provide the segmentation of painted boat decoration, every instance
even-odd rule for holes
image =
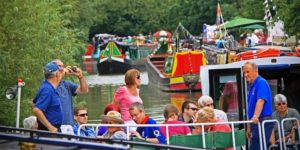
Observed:
[[[199,81],[201,79],[199,78],[200,66],[207,64],[203,51],[195,51],[189,50],[182,52],[177,52],[173,55],[163,54],[157,54],[147,57],[146,68],[148,73],[149,83],[159,88],[163,91],[170,92],[180,91],[181,92],[192,91],[196,91],[201,89],[201,85]]]
[[[117,41],[109,40],[104,46],[103,44],[104,49],[100,51],[100,58],[97,64],[98,72],[100,74],[120,73],[124,73],[128,70],[132,68],[128,63],[125,63],[125,52],[128,51],[129,45],[124,45],[126,44],[118,43]]]

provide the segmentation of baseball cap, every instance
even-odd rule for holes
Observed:
[[[58,70],[59,68],[59,67],[56,63],[52,62],[50,62],[44,66],[44,71],[47,72],[54,72]]]

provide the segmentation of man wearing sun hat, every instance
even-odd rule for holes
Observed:
[[[45,79],[42,83],[40,87],[36,96],[33,101],[34,105],[33,107],[33,111],[36,117],[37,117],[38,127],[39,130],[47,130],[51,132],[56,132],[60,131],[60,127],[62,123],[63,118],[63,114],[60,103],[60,99],[56,89],[63,76],[63,70],[60,69],[58,65],[52,62],[49,63],[44,66],[44,73]]]
[[[102,138],[115,139],[126,140],[127,138],[126,134],[122,127],[112,126],[107,126],[107,131],[103,134]],[[101,117],[103,125],[104,124],[123,124],[123,120],[121,118],[121,114],[119,112],[115,111],[110,111],[106,114],[108,115],[102,115]]]

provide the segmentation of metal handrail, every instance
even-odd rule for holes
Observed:
[[[233,133],[232,131],[233,137],[232,135],[234,146],[235,149],[235,137],[234,132],[235,134],[234,128],[234,124],[239,124],[252,123],[251,119],[247,121],[237,121],[225,122],[207,123],[196,123],[172,124],[134,124],[136,125],[132,124],[83,124],[79,126],[78,130],[77,135],[80,135],[80,129],[85,126],[95,127],[97,128],[101,126],[112,127],[126,127],[127,138],[128,140],[130,139],[129,130],[130,127],[166,127],[166,139],[168,145],[169,143],[169,134],[168,130],[170,126],[201,126],[203,135],[205,134],[204,127],[206,125],[226,124],[231,124]],[[203,143],[203,147],[206,148],[206,143],[205,136],[202,136]],[[261,128],[260,124],[258,124],[260,132]],[[260,139],[261,141],[261,136]]]
[[[281,124],[281,128],[277,128],[281,130],[277,130],[281,132],[279,133],[283,132],[282,138],[283,137],[285,137],[284,132],[285,131],[284,128],[284,123],[285,121],[296,120],[297,124],[297,128],[298,127],[300,126],[299,121],[297,118],[284,118],[286,119],[282,119]],[[284,139],[283,142],[284,150],[286,150],[286,143]],[[300,135],[300,131],[298,129],[298,135]]]
[[[124,145],[134,145],[147,146],[159,148],[180,149],[180,150],[184,149],[189,150],[196,149],[182,146],[159,144],[141,142],[124,140],[105,139],[88,137],[79,136],[59,133],[52,133],[48,131],[37,130],[33,130],[20,128],[16,128],[4,126],[0,126],[0,139],[14,141],[29,142],[49,145],[62,146],[76,146],[76,148],[100,149],[129,149],[129,147],[123,146]],[[111,143],[122,144],[122,145],[111,145]],[[102,142],[109,143],[107,144],[99,143],[99,141]],[[90,141],[94,141],[98,143],[95,143]],[[30,133],[28,134],[23,134],[25,133]]]
[[[267,123],[269,123],[273,122],[277,123],[278,130],[279,128],[280,130],[280,125],[278,120],[274,119],[270,120],[264,120],[262,123],[262,130],[265,131],[265,126],[263,126]],[[265,132],[261,133],[263,134],[263,140],[264,148],[267,149],[267,145],[265,141],[266,137]],[[280,141],[280,150],[282,148],[282,144]],[[279,136],[281,142],[281,133],[279,133]]]

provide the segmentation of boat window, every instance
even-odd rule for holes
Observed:
[[[214,100],[214,106],[216,109],[220,109],[224,111],[227,115],[229,121],[235,121],[242,120],[243,118],[243,102],[241,94],[242,90],[241,85],[241,73],[239,69],[230,69],[228,70],[222,69],[220,70],[212,70],[209,72],[210,76],[210,95]]]

